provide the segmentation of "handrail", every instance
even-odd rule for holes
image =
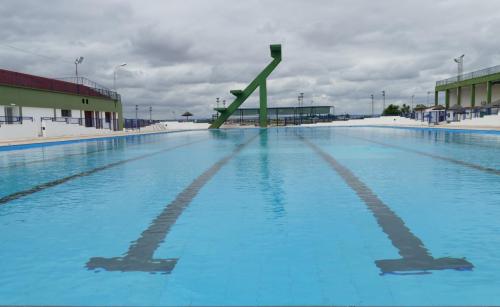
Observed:
[[[82,85],[86,87],[90,88],[98,93],[111,99],[121,101],[121,97],[117,92],[113,91],[108,88],[101,85],[87,78],[83,77],[66,77],[62,78],[57,78],[56,80],[73,83],[78,85]]]
[[[0,84],[4,85],[22,87],[52,91],[57,92],[67,93],[88,96],[108,98],[114,100],[121,101],[121,96],[117,93],[84,77],[72,77],[68,78],[54,79],[38,76],[0,69]]]
[[[481,77],[497,73],[500,73],[500,65],[499,65],[491,67],[471,72],[464,74],[458,76],[452,77],[442,80],[436,82],[436,86],[440,86],[458,82],[461,81],[469,80],[475,78]]]
[[[33,122],[33,117],[14,116],[0,116],[0,123],[13,124],[20,124],[24,121],[29,121]]]
[[[42,122],[43,121],[45,120],[55,122],[63,122],[67,124],[75,124],[82,125],[83,121],[83,118],[62,117],[41,117]]]

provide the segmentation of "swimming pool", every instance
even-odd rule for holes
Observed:
[[[0,305],[76,305],[80,306],[127,305],[154,306],[189,305],[500,305],[500,299],[500,135],[414,129],[365,128],[335,128],[237,129],[140,136],[0,152]]]

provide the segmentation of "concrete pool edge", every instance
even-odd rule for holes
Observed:
[[[92,136],[64,137],[59,137],[48,139],[35,140],[15,141],[7,141],[4,143],[0,142],[0,152],[5,151],[29,149],[39,147],[53,146],[84,142],[99,141],[104,141],[113,139],[126,138],[148,135],[166,134],[175,133],[195,131],[203,131],[209,129],[180,129],[182,130],[161,131],[130,133],[121,133],[99,136],[92,135]]]

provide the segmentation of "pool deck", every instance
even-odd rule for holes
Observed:
[[[198,124],[182,125],[182,124],[171,128],[159,130],[144,129],[140,130],[119,131],[102,134],[93,134],[73,136],[43,137],[12,140],[0,140],[0,149],[8,147],[23,147],[23,145],[38,145],[55,143],[59,144],[60,143],[80,141],[102,139],[140,135],[144,135],[168,133],[189,131],[206,130],[209,126],[205,124]]]
[[[407,128],[430,128],[434,129],[457,130],[486,131],[500,131],[500,116],[493,116],[486,118],[479,118],[476,120],[465,120],[460,122],[442,123],[438,125],[418,121],[402,117],[392,116],[385,116],[383,117],[371,118],[341,121],[337,121],[324,123],[308,124],[301,125],[301,127],[359,127],[363,126],[380,127]]]

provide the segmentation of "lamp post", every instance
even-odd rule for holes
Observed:
[[[78,65],[82,63],[84,59],[85,58],[80,56],[78,59],[77,57],[74,63],[75,65],[75,72],[77,80],[77,84],[78,82]]]
[[[454,59],[454,63],[455,61],[457,64],[457,81],[460,81],[461,77],[463,73],[463,59],[465,55],[466,54],[462,54],[462,55]]]
[[[150,117],[150,125],[152,122],[152,106],[149,107]]]
[[[374,96],[375,95],[371,94],[371,116],[374,117]]]
[[[429,99],[430,95],[432,92],[431,91],[427,91],[427,98],[426,105],[429,106]]]
[[[414,96],[414,93],[411,97],[411,107],[413,110],[414,100],[415,94]]]
[[[386,94],[385,90],[382,90],[381,93],[382,93],[383,101],[383,112],[385,109],[385,102]]]
[[[299,95],[299,120],[301,125],[302,123],[302,108],[301,108],[303,105],[304,94],[302,91]]]
[[[135,105],[135,114],[136,128],[138,127],[138,105]]]
[[[123,67],[127,65],[126,63],[122,63],[122,64],[115,66],[113,74],[113,86],[115,93],[117,90],[116,84],[117,70],[121,67]]]

